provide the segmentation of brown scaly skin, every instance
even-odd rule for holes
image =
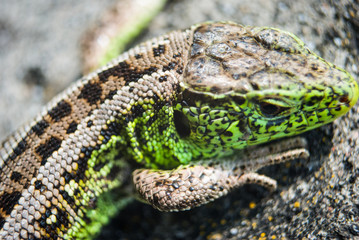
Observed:
[[[123,54],[106,67],[84,78],[54,99],[33,122],[18,131],[3,142],[0,151],[0,238],[13,239],[88,238],[96,234],[108,220],[126,201],[131,172],[140,166],[151,170],[137,170],[134,175],[135,186],[143,197],[159,209],[170,210],[182,210],[197,206],[221,196],[233,188],[248,182],[274,187],[276,181],[254,173],[261,167],[283,161],[309,155],[300,143],[294,144],[294,148],[270,151],[270,156],[266,157],[262,154],[257,157],[238,151],[246,147],[286,136],[295,135],[322,125],[347,112],[358,99],[358,86],[349,74],[311,53],[295,36],[276,29],[245,27],[232,23],[203,23],[183,31],[176,31],[140,45]],[[222,184],[217,188],[202,181],[209,178]],[[178,180],[164,179],[162,175],[173,169],[170,176]],[[179,187],[177,191],[172,191],[180,182],[185,184],[186,188]],[[201,184],[192,185],[195,178]],[[189,171],[192,177],[184,178]],[[170,188],[162,182],[170,183]]]

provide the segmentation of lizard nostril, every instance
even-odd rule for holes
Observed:
[[[347,103],[347,105],[350,101],[347,95],[345,95],[339,98],[339,102],[343,103]]]

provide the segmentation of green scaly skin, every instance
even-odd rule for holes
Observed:
[[[267,28],[245,27],[228,22],[199,24],[183,31],[176,31],[152,40],[126,52],[111,64],[85,78],[55,99],[35,121],[9,138],[0,151],[1,160],[0,177],[0,224],[0,237],[18,236],[22,238],[50,238],[81,239],[96,235],[100,229],[129,199],[131,192],[130,176],[132,171],[139,168],[166,170],[200,164],[204,161],[221,160],[249,146],[267,142],[276,139],[295,135],[323,125],[346,113],[356,102],[359,96],[357,83],[347,72],[327,62],[313,53],[294,35],[277,29]],[[254,179],[259,175],[247,175]],[[19,231],[17,221],[22,223]],[[21,214],[26,210],[28,214]]]

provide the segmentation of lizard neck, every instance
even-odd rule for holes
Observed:
[[[177,101],[178,82],[179,76],[172,72],[168,72],[166,75],[167,82],[164,84],[159,83],[155,78],[152,83],[150,78],[148,82],[141,83],[142,87],[148,83],[152,91],[161,87],[165,89],[170,94],[165,97],[161,95],[153,94],[150,100],[143,101],[143,104],[138,103],[131,108],[132,113],[129,119],[121,119],[127,122],[120,125],[126,126],[124,136],[126,136],[126,142],[131,145],[127,148],[129,153],[133,159],[151,168],[155,168],[170,169],[184,163],[188,163],[192,158],[191,144],[180,137],[175,125],[174,107]],[[163,76],[159,76],[161,79]]]

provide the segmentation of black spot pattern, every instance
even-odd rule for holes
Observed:
[[[19,182],[23,176],[22,175],[22,174],[16,171],[13,171],[10,177],[11,180],[17,182]]]
[[[47,127],[49,127],[49,123],[48,122],[44,120],[41,120],[37,122],[36,125],[34,125],[31,129],[37,136],[41,136],[43,134]]]
[[[87,127],[89,128],[93,125],[93,121],[91,120],[90,119],[87,123]]]
[[[35,188],[37,189],[41,189],[42,185],[42,184],[41,180],[37,180],[36,182],[35,180]]]
[[[85,173],[88,169],[88,165],[87,162],[88,156],[86,159],[80,158],[78,161],[78,166],[79,166],[75,176],[74,177],[74,178],[76,182],[77,178],[83,178],[83,177]]]
[[[90,104],[96,104],[101,98],[102,91],[102,87],[97,83],[86,83],[88,84],[84,85],[78,97],[80,99],[84,99]]]
[[[105,99],[107,99],[112,100],[114,95],[117,93],[117,90],[111,90],[108,94]]]
[[[139,70],[125,62],[120,62],[118,65],[104,71],[98,74],[98,76],[101,82],[106,82],[110,76],[123,77],[126,81],[126,85],[127,85],[131,82],[135,82],[137,81],[145,75],[150,75],[158,70],[156,67],[150,67],[146,69],[142,70]]]
[[[22,139],[14,149],[13,152],[6,161],[6,163],[9,159],[12,160],[17,159],[15,158],[19,156],[26,151],[27,147],[27,143],[25,139]]]
[[[58,207],[56,207],[57,211],[56,218],[57,219],[59,220],[55,223],[53,224],[59,228],[60,228],[62,224],[65,228],[68,227],[70,222],[69,221],[68,217],[68,213],[65,211]]]
[[[66,199],[66,201],[69,205],[73,206],[75,205],[75,201],[73,197],[72,197],[64,190],[60,190],[59,192],[63,197],[65,201]]]
[[[5,219],[4,218],[0,216],[0,228],[1,230],[5,222]]]
[[[34,236],[34,234],[28,234],[28,240],[43,240],[41,239],[40,239]],[[45,238],[44,238],[44,239],[48,240]]]
[[[234,134],[230,131],[226,131],[223,133],[225,135],[223,136],[232,137],[233,135]]]
[[[167,76],[162,76],[161,77],[160,76],[158,80],[160,81],[158,82],[161,82],[167,81]]]
[[[174,62],[170,62],[169,64],[163,67],[163,71],[165,72],[166,71],[173,70],[177,65],[178,64]]]
[[[10,193],[6,192],[3,192],[1,196],[0,194],[0,207],[6,214],[10,214],[13,208],[17,203],[20,197],[21,197],[21,193],[19,191],[15,191]]]
[[[133,117],[137,117],[142,115],[143,114],[145,110],[143,109],[142,105],[138,104],[139,105],[135,105],[131,107],[131,111],[133,115]]]
[[[182,74],[183,72],[183,67],[179,66],[176,71],[178,74]]]
[[[153,53],[154,57],[156,57],[160,56],[165,53],[165,45],[161,45],[163,44],[159,45],[157,48],[153,48]]]
[[[14,149],[14,153],[17,155],[19,155],[23,153],[27,148],[27,144],[25,140],[23,138],[23,141],[22,139]]]
[[[71,114],[72,108],[70,104],[63,100],[62,99],[56,106],[50,110],[49,111],[48,113],[52,119],[56,122],[62,121],[61,120],[61,119]]]
[[[48,157],[52,155],[52,153],[60,148],[61,144],[61,140],[53,136],[51,136],[51,138],[45,142],[46,143],[39,145],[40,146],[36,147],[35,152],[42,157],[41,165],[43,165],[45,164]]]
[[[75,132],[77,129],[78,124],[74,121],[70,123],[67,129],[66,133],[69,134]]]

